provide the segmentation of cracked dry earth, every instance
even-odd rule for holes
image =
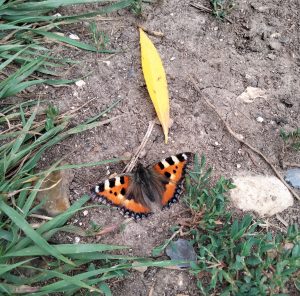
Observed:
[[[300,96],[299,14],[300,3],[296,1],[236,1],[237,6],[229,16],[232,23],[219,21],[211,15],[197,10],[190,6],[187,1],[167,0],[144,6],[142,16],[138,18],[125,9],[97,22],[98,29],[109,35],[110,41],[107,47],[111,49],[122,49],[122,53],[111,55],[97,54],[73,50],[63,51],[59,54],[80,60],[80,66],[76,66],[67,74],[77,77],[89,74],[84,80],[87,84],[79,88],[75,84],[69,87],[40,89],[63,111],[78,107],[88,102],[81,110],[76,122],[97,114],[118,99],[122,100],[106,117],[123,116],[106,125],[72,137],[47,152],[44,157],[45,164],[66,154],[66,161],[71,164],[103,160],[135,153],[147,130],[149,122],[155,118],[155,113],[147,92],[141,70],[139,40],[137,25],[141,24],[150,30],[163,32],[163,37],[150,36],[161,56],[167,75],[170,97],[171,116],[173,121],[170,131],[169,144],[165,145],[161,126],[155,125],[140,160],[143,164],[150,164],[172,154],[188,151],[206,155],[208,164],[213,167],[215,179],[221,176],[229,178],[242,171],[258,174],[272,175],[273,173],[264,161],[228,134],[223,124],[205,103],[204,97],[216,107],[233,130],[266,155],[282,174],[279,162],[282,146],[278,131],[282,128],[289,131],[299,126]],[[167,211],[159,212],[149,218],[138,223],[132,222],[126,225],[124,230],[102,236],[98,242],[103,243],[127,245],[131,247],[130,253],[137,256],[149,256],[153,248],[171,236],[170,226],[175,224],[185,206],[180,202]],[[111,284],[113,295],[153,295],[199,295],[195,279],[186,271],[148,268],[144,273],[134,271],[126,278]],[[125,163],[115,165],[77,169],[70,187],[71,202],[88,192],[90,188],[114,172],[122,172]],[[70,223],[87,229],[92,221],[103,226],[122,223],[124,219],[116,210],[101,207],[89,209],[87,214],[80,213]],[[90,37],[86,23],[65,27],[64,33],[74,33],[86,42]],[[295,201],[294,206],[280,213],[287,223],[299,223],[299,202]],[[259,88],[265,94],[247,102],[238,98],[249,87]],[[189,74],[197,78],[202,93],[197,93],[190,82]],[[286,161],[299,163],[299,154],[287,152]],[[66,235],[56,238],[61,242],[74,242],[74,237]],[[89,7],[71,7],[76,13]],[[95,242],[96,238],[82,238],[81,241]],[[209,6],[209,1],[201,1],[202,5]],[[273,223],[280,223],[274,218],[268,218]]]

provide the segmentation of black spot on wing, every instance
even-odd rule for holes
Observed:
[[[102,183],[97,186],[99,186],[99,190],[98,188],[99,192],[103,192],[104,190],[104,183]]]
[[[168,164],[170,165],[174,165],[175,163],[172,158],[173,157],[169,157],[165,159]]]
[[[125,180],[124,176],[121,176],[120,179],[120,184],[125,184]]]
[[[125,188],[122,188],[120,192],[123,196],[127,193],[126,192]]]
[[[116,179],[114,178],[110,179],[109,180],[109,187],[111,188],[115,187],[115,183]]]
[[[159,162],[158,165],[162,171],[164,168],[164,166],[162,162]]]
[[[168,172],[165,172],[164,175],[168,178],[172,177],[170,176],[172,175]]]
[[[184,162],[186,160],[183,155],[185,154],[182,153],[175,156],[177,157],[179,161]]]

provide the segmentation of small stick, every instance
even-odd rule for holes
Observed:
[[[155,120],[149,122],[149,124],[148,129],[143,139],[141,144],[137,150],[135,154],[132,158],[129,164],[127,164],[123,171],[123,173],[126,173],[131,172],[135,165],[141,152],[144,148],[150,136],[152,131],[155,124]]]
[[[284,164],[285,166],[296,167],[300,168],[300,164],[296,163],[284,162]]]
[[[138,28],[140,28],[147,33],[154,36],[159,37],[163,37],[164,35],[165,34],[160,31],[153,31],[144,27],[145,26],[139,25],[138,24]]]
[[[48,220],[49,221],[53,219],[53,218],[48,216],[36,214],[32,214],[28,216],[32,217],[37,218],[44,220]]]
[[[248,147],[251,150],[260,156],[271,168],[275,174],[288,189],[297,200],[300,200],[300,198],[298,194],[292,189],[280,174],[275,167],[268,159],[264,154],[255,148],[245,141],[239,138],[236,134],[231,128],[224,120],[219,112],[215,106],[211,103],[204,97],[203,98],[204,100],[207,105],[212,109],[213,109],[220,119],[229,133],[237,140],[241,143]],[[190,75],[189,76],[190,80],[192,83],[195,90],[201,95],[201,91],[195,79]]]
[[[289,225],[288,222],[287,222],[278,214],[276,214],[276,218],[286,227],[290,226]]]

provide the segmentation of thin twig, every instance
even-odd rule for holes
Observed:
[[[292,189],[280,174],[275,167],[268,159],[264,154],[239,137],[231,128],[225,121],[222,117],[217,108],[204,97],[203,98],[203,99],[208,106],[215,111],[219,118],[223,123],[229,133],[237,140],[241,143],[248,147],[251,150],[260,156],[271,168],[275,174],[288,189],[297,200],[300,200],[300,198],[298,194]],[[201,91],[195,79],[190,74],[189,76],[190,80],[192,83],[195,90],[201,95]]]
[[[43,215],[36,214],[33,214],[29,215],[30,217],[37,218],[44,220],[48,220],[49,221],[53,219],[53,217],[51,217]]]
[[[149,124],[148,129],[143,139],[141,144],[137,150],[135,154],[132,158],[130,162],[130,163],[127,164],[123,171],[123,173],[126,173],[131,172],[135,165],[138,159],[141,152],[144,148],[150,136],[152,131],[155,124],[155,120],[149,122]]]
[[[138,24],[138,28],[140,28],[144,31],[150,35],[152,35],[158,37],[163,37],[164,35],[165,34],[160,31],[153,31],[149,29],[144,27],[145,26],[139,25]]]
[[[286,227],[290,226],[289,225],[288,222],[287,222],[278,214],[276,214],[276,218]]]
[[[285,167],[289,166],[290,167],[296,167],[300,168],[300,164],[296,163],[284,162]]]

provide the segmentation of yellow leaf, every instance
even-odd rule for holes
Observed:
[[[151,41],[141,28],[140,31],[140,39],[141,51],[142,67],[143,73],[148,91],[151,99],[155,108],[158,118],[161,123],[163,130],[165,138],[165,144],[168,140],[169,116],[169,99],[167,82],[165,73],[162,62],[158,53],[155,47]]]

